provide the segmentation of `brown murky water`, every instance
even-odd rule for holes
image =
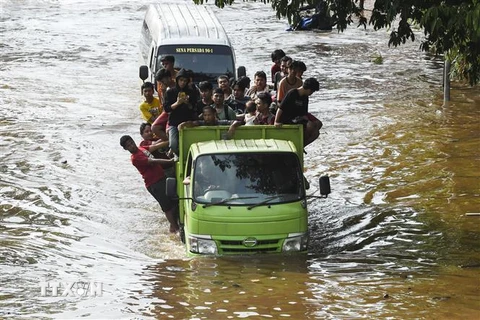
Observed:
[[[239,64],[245,65],[250,76],[256,71],[270,69],[269,53],[279,47],[307,64],[306,76],[316,76],[322,83],[321,91],[312,96],[311,111],[325,123],[319,140],[307,148],[307,174],[315,192],[319,175],[330,173],[333,192],[327,200],[310,199],[310,227],[311,239],[308,255],[231,258],[227,257],[187,259],[179,240],[166,234],[166,221],[142,185],[141,178],[130,164],[128,154],[118,146],[118,138],[126,133],[139,137],[138,46],[140,26],[148,1],[109,0],[100,3],[88,0],[2,1],[1,14],[0,144],[2,159],[0,166],[0,318],[223,319],[323,319],[356,318],[479,319],[480,313],[480,217],[469,217],[464,214],[480,211],[480,89],[454,84],[451,104],[442,108],[441,83],[441,62],[418,51],[418,42],[394,49],[386,47],[388,33],[349,28],[346,33],[287,33],[285,21],[278,21],[268,7],[255,3],[241,3],[217,12],[234,43]],[[40,282],[94,282],[103,284],[102,295],[41,296]],[[372,64],[373,57],[383,56],[383,64]]]

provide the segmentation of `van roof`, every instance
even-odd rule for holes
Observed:
[[[225,31],[212,10],[212,9],[205,5],[197,5],[190,3],[178,2],[180,3],[158,3],[150,5],[145,16],[145,20],[152,35],[158,44],[166,45],[171,44],[209,44],[226,45],[230,46],[230,42]]]

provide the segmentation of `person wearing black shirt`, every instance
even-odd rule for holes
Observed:
[[[189,83],[191,75],[183,69],[178,71],[176,79],[176,87],[166,91],[165,103],[164,107],[165,111],[169,113],[168,123],[169,125],[169,146],[172,152],[178,155],[178,125],[183,122],[197,120],[196,106],[198,99],[198,90],[190,88]]]
[[[277,111],[275,119],[275,126],[279,127],[283,124],[304,124],[304,146],[305,146],[313,142],[319,135],[319,130],[321,127],[321,121],[320,125],[312,123],[312,117],[309,117],[308,110],[309,96],[319,89],[319,82],[314,78],[307,78],[304,82],[301,88],[290,90],[282,101]]]

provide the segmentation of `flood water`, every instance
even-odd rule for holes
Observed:
[[[449,106],[442,106],[442,61],[418,51],[419,41],[395,49],[387,47],[388,32],[350,28],[345,32],[285,32],[287,22],[277,19],[269,7],[259,3],[240,3],[217,12],[234,45],[238,64],[247,66],[247,74],[270,69],[270,53],[278,47],[307,64],[306,77],[318,77],[322,89],[311,97],[310,110],[325,123],[320,138],[306,149],[306,175],[313,185],[309,192],[318,195],[318,179],[321,174],[330,174],[333,193],[326,199],[309,199],[311,239],[307,255],[187,258],[179,239],[167,234],[167,223],[158,205],[144,189],[143,181],[118,142],[121,135],[130,134],[139,142],[139,115],[138,43],[143,15],[149,1],[104,0],[1,0],[0,155],[0,319],[28,318],[191,319],[346,319],[357,318],[478,319],[480,315],[480,217],[465,215],[480,211],[480,90],[454,83]],[[65,296],[41,295],[41,282],[102,283],[102,294],[82,296],[79,292]],[[384,63],[371,63],[380,54]]]

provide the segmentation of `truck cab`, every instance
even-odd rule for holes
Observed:
[[[234,139],[228,140],[221,139],[229,128],[225,126],[212,126],[189,128],[180,131],[180,152],[176,170],[176,178],[167,178],[167,195],[179,198],[179,209],[182,241],[186,243],[187,251],[191,255],[202,254],[224,255],[241,254],[295,252],[306,251],[308,240],[308,215],[306,201],[305,181],[303,175],[303,128],[297,125],[286,125],[281,128],[270,126],[245,126],[237,128]]]

